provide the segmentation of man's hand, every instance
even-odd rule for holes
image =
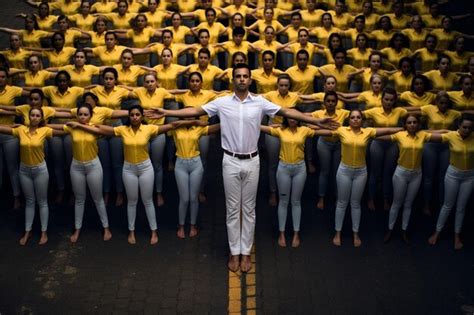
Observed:
[[[317,120],[316,125],[320,127],[322,129],[326,129],[333,130],[337,129],[340,125],[339,123],[335,121],[330,118],[324,118]]]
[[[166,116],[164,109],[160,108],[152,108],[154,109],[150,109],[144,110],[144,116],[151,119],[158,119],[162,118]]]

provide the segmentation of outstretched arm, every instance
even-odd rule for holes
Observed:
[[[395,127],[393,128],[375,128],[376,130],[376,137],[388,135],[390,135],[403,130],[403,128],[399,127]]]
[[[305,115],[302,113],[294,109],[288,108],[281,108],[277,113],[277,115],[283,116],[289,118],[304,122],[311,124],[316,125],[323,129],[332,129],[330,130],[336,129],[339,125],[338,123],[329,118],[318,119]]]
[[[196,117],[206,115],[206,113],[201,107],[197,108],[193,108],[189,107],[190,108],[186,108],[178,110],[167,110],[162,108],[158,108],[152,109],[146,112],[145,116],[152,119],[159,119],[166,116],[171,117],[181,117],[179,118]]]
[[[114,132],[113,127],[107,126],[100,126],[102,125],[95,126],[91,126],[79,123],[80,122],[75,121],[71,121],[66,124],[68,126],[72,128],[78,128],[89,132],[97,135],[110,136],[115,136]]]

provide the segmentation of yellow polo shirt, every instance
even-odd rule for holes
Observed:
[[[466,96],[463,91],[451,91],[447,92],[453,105],[454,109],[459,110],[470,110],[474,109],[474,95],[472,92],[470,96],[471,97],[466,97]]]
[[[35,166],[41,164],[44,160],[45,155],[44,152],[44,140],[53,137],[53,130],[48,127],[43,127],[37,128],[31,135],[28,127],[24,126],[20,126],[12,129],[12,133],[15,137],[19,138],[20,148],[20,162],[28,166]]]
[[[78,87],[69,87],[62,95],[59,91],[57,86],[47,86],[42,88],[42,90],[46,98],[47,98],[51,101],[51,105],[55,107],[66,108],[72,108],[76,107],[77,99],[81,97],[84,93],[84,88]]]
[[[390,18],[392,25],[395,30],[404,30],[408,28],[411,21],[411,17],[407,15],[403,14],[399,17],[398,17],[393,13],[389,13],[384,15]]]
[[[92,12],[101,13],[110,13],[116,9],[117,8],[117,4],[115,1],[111,1],[105,2],[105,3],[101,1],[97,1],[91,6],[91,10]]]
[[[443,90],[448,91],[452,89],[454,85],[458,82],[459,78],[458,77],[455,73],[451,72],[448,73],[447,77],[443,77],[440,72],[439,70],[432,70],[422,74],[425,75],[432,82],[433,88],[433,89],[438,90]]]
[[[411,85],[413,78],[413,74],[409,74],[408,76],[403,75],[401,71],[397,71],[389,76],[389,80],[393,81],[394,87],[397,92],[400,93],[407,91],[410,91]]]
[[[209,44],[214,44],[218,43],[219,34],[225,32],[226,28],[223,24],[218,22],[214,22],[212,26],[206,21],[199,24],[196,28],[197,31],[204,29],[208,30],[209,34]]]
[[[314,91],[314,78],[320,76],[319,71],[317,67],[312,65],[307,65],[306,69],[302,70],[296,65],[287,69],[286,72],[290,77],[292,82],[292,91],[297,92],[304,94],[312,94]]]
[[[338,16],[334,10],[329,10],[331,11],[327,11],[332,15],[332,19],[335,27],[342,29],[344,29],[350,26],[354,19],[354,16],[346,12],[345,12]]]
[[[140,102],[140,105],[145,109],[155,108],[160,107],[158,108],[163,108],[165,98],[166,99],[170,99],[174,98],[173,94],[169,93],[167,89],[161,88],[156,88],[154,92],[151,95],[145,87],[140,87],[135,89],[134,89],[133,93],[136,95]],[[161,125],[165,122],[165,117],[158,119],[146,119],[147,122],[153,124],[157,125]]]
[[[410,49],[413,51],[420,49],[424,47],[425,39],[429,32],[423,28],[420,33],[416,32],[415,29],[409,29],[405,29],[401,31],[403,34],[407,36],[410,42]]]
[[[271,128],[271,135],[280,138],[280,148],[279,159],[283,162],[289,164],[295,164],[300,162],[304,160],[304,150],[305,142],[307,137],[314,137],[315,131],[307,127],[302,126],[296,128],[296,132],[292,132],[289,128]]]
[[[194,64],[190,66],[189,73],[194,72],[198,72],[202,74],[203,80],[202,85],[202,89],[212,90],[213,88],[213,83],[218,75],[223,73],[225,71],[214,65],[209,64],[207,68],[203,71],[200,69],[198,64]]]
[[[97,47],[105,45],[105,36],[106,32],[104,32],[100,34],[94,31],[88,31],[87,34],[89,34],[92,48],[93,47]]]
[[[9,63],[10,67],[11,68],[26,69],[26,65],[25,64],[26,60],[32,53],[33,52],[20,48],[16,51],[16,52],[10,49],[3,51],[0,52],[2,54],[6,57]]]
[[[106,13],[102,15],[104,16],[113,24],[113,28],[118,29],[128,29],[131,27],[130,22],[136,15],[135,13],[126,13],[125,15],[121,16],[117,13]]]
[[[84,65],[82,69],[79,72],[74,65],[65,65],[67,66],[60,67],[59,70],[63,70],[68,72],[71,77],[71,81],[72,85],[82,87],[86,86],[91,85],[92,81],[92,77],[95,75],[99,75],[100,71],[99,67],[92,65]]]
[[[296,106],[296,105],[299,101],[299,96],[297,93],[293,92],[288,92],[288,94],[284,96],[282,96],[277,90],[275,91],[271,91],[267,93],[266,93],[262,96],[275,104],[276,104],[282,107],[283,108],[292,108]],[[284,119],[280,116],[275,116],[271,118],[271,121],[276,124],[281,124],[283,120]]]
[[[72,128],[68,126],[64,125],[64,131],[70,134],[72,139],[72,153],[74,159],[80,162],[85,162],[93,160],[98,157],[98,149],[97,140],[98,136],[94,134],[84,130],[77,128]]]
[[[388,45],[394,33],[393,31],[375,30],[369,33],[369,38],[375,39],[377,43],[377,49],[381,49],[385,47],[388,47]]]
[[[464,139],[461,137],[458,131],[451,131],[441,135],[443,143],[449,143],[450,151],[450,164],[456,168],[465,171],[474,169],[474,134],[471,134],[468,138]]]
[[[323,103],[321,104],[322,108],[324,108],[324,100],[325,92],[318,92],[310,95],[314,101]],[[342,100],[338,99],[338,101],[336,105],[336,109],[343,109],[344,107],[344,103]]]
[[[448,109],[445,113],[441,113],[438,107],[434,105],[426,105],[421,107],[421,115],[427,117],[429,129],[439,130],[440,129],[447,129],[451,127],[456,119],[457,119],[462,115],[459,111]]]
[[[451,61],[450,68],[451,71],[456,72],[462,72],[464,67],[465,67],[471,57],[474,56],[474,53],[465,51],[462,55],[460,55],[455,51],[444,51],[443,53],[449,56]]]
[[[48,37],[52,34],[51,33],[41,30],[31,30],[33,31],[29,32],[26,30],[21,30],[21,32],[22,42],[24,47],[41,48],[41,39],[44,38]]]
[[[180,72],[184,71],[186,67],[181,65],[176,64],[172,63],[168,68],[166,68],[161,64],[158,65],[153,68],[156,71],[158,80],[160,87],[167,89],[177,89],[177,79]]]
[[[113,109],[120,109],[122,101],[128,97],[129,93],[127,89],[115,86],[111,92],[108,94],[103,86],[98,86],[91,89],[91,92],[95,94],[99,99],[100,106],[104,106]]]
[[[314,35],[317,37],[319,45],[320,44],[325,45],[327,46],[329,37],[332,33],[340,33],[341,31],[340,29],[336,27],[332,27],[328,30],[325,28],[321,26],[322,27],[317,27],[313,29],[310,33],[310,35]]]
[[[376,128],[361,128],[360,133],[354,133],[350,127],[340,127],[333,132],[334,135],[338,136],[341,142],[341,162],[350,167],[357,168],[366,167],[366,149],[370,139],[376,137]]]
[[[6,85],[2,92],[1,90],[0,93],[0,104],[3,105],[10,106],[14,106],[15,104],[15,98],[22,96],[22,88],[15,86]],[[0,124],[7,125],[12,124],[14,121],[15,117],[11,116],[4,115],[0,115]]]
[[[303,49],[307,51],[309,55],[309,65],[312,62],[314,54],[315,53],[317,52],[319,48],[318,48],[311,43],[309,41],[307,45],[303,47],[300,43],[296,42],[297,43],[293,43],[288,46],[290,48],[293,55],[293,61],[296,66],[297,58],[297,52]]]
[[[201,136],[208,134],[208,126],[205,127],[201,126],[193,126],[189,128],[184,127],[172,130],[168,133],[173,136],[176,146],[176,156],[182,159],[190,159],[196,157],[200,155],[199,146],[199,140]]]
[[[99,106],[95,106],[93,109],[93,114],[90,120],[90,124],[93,125],[97,125],[104,124],[109,118],[110,120],[114,111],[113,109],[106,107]],[[71,108],[71,113],[73,117],[77,117],[77,108]]]
[[[172,63],[174,64],[178,64],[178,61],[179,53],[185,45],[172,43],[169,47],[165,47],[162,43],[157,43],[151,46],[150,45],[150,50],[158,55],[159,59],[160,59],[160,63],[162,63],[161,58],[161,54],[163,49],[165,48],[169,48],[172,52]]]
[[[144,125],[142,124],[135,133],[131,126],[123,126],[115,127],[114,130],[115,135],[122,137],[123,141],[124,149],[124,160],[129,163],[133,164],[137,164],[149,159],[148,150],[149,139],[157,135],[159,131],[159,127],[155,125]]]
[[[41,87],[45,86],[46,80],[50,79],[50,78],[54,77],[54,73],[44,70],[40,70],[35,74],[31,73],[33,72],[27,71],[24,75],[25,83],[24,83],[26,87]]]
[[[97,57],[98,58],[101,65],[106,66],[112,66],[116,64],[120,63],[120,59],[122,52],[128,47],[117,45],[116,44],[114,48],[113,49],[109,51],[106,46],[101,46],[93,48],[92,51],[93,55]]]
[[[335,64],[326,64],[328,65],[321,66],[320,69],[324,74],[331,75],[335,77],[337,81],[337,85],[338,91],[343,92],[347,92],[349,89],[349,83],[348,74],[357,71],[358,69],[351,65],[345,64],[342,67],[342,69],[338,69]]]
[[[58,16],[54,15],[48,15],[48,16],[44,18],[40,18],[38,14],[33,14],[36,16],[38,24],[40,30],[48,31],[52,31],[51,30],[53,26],[57,21]]]
[[[396,67],[398,67],[399,60],[404,57],[409,57],[413,54],[411,50],[407,48],[402,48],[399,53],[394,49],[390,47],[388,47],[386,48],[381,49],[381,52],[386,55],[389,62]]]
[[[49,60],[50,67],[59,67],[64,66],[70,64],[71,59],[75,53],[76,52],[76,48],[72,47],[63,47],[63,48],[59,53],[55,50],[51,51],[43,51],[42,54],[45,57]]]
[[[201,89],[199,93],[195,95],[190,91],[183,94],[179,94],[175,95],[175,101],[182,103],[186,107],[192,107],[199,108],[204,105],[210,102],[218,97],[214,91],[208,90],[203,90]],[[208,121],[209,116],[204,115],[200,116],[200,120],[204,121]]]
[[[338,123],[342,126],[344,123],[346,119],[348,119],[350,112],[349,110],[341,109],[336,109],[334,114],[332,115],[328,114],[327,110],[323,109],[324,110],[319,110],[312,112],[312,117],[317,119],[330,118],[334,121]],[[324,140],[330,142],[335,142],[339,141],[338,137],[334,136],[327,136],[323,137]]]
[[[368,109],[376,107],[381,107],[382,105],[382,92],[381,92],[377,95],[373,92],[370,90],[362,92],[361,92],[357,98],[357,102],[365,104],[365,109]]]
[[[122,84],[128,86],[137,86],[137,81],[139,77],[147,73],[148,72],[140,67],[141,66],[135,65],[131,65],[129,69],[124,69],[122,64],[118,64],[113,66],[117,71],[118,73],[118,78],[119,84]]]
[[[351,59],[352,60],[351,64],[355,67],[358,68],[368,67],[369,65],[369,58],[373,50],[371,48],[367,48],[364,53],[357,48],[353,48],[348,50],[347,51],[347,57]]]
[[[181,25],[177,28],[179,29],[174,29],[174,27],[172,26],[165,27],[165,29],[172,31],[173,35],[173,41],[176,43],[185,43],[185,39],[186,35],[192,35],[190,28],[186,26]]]
[[[20,115],[23,119],[23,125],[28,126],[30,125],[29,113],[31,109],[31,106],[27,104],[23,105],[16,106],[15,110],[16,114]],[[51,118],[55,116],[56,112],[54,108],[46,106],[41,107],[41,108],[43,112],[43,117],[46,122]]]
[[[406,102],[409,106],[420,107],[426,105],[432,104],[435,100],[436,99],[436,95],[432,93],[428,92],[425,92],[421,97],[419,96],[414,92],[410,91],[406,91],[406,92],[401,93],[400,99]]]
[[[431,52],[429,51],[425,48],[420,48],[413,53],[416,54],[416,58],[420,60],[421,64],[421,71],[423,72],[427,72],[431,70],[436,68],[437,64],[438,55],[436,51]]]
[[[431,35],[432,34],[436,36],[438,40],[438,44],[436,48],[436,49],[441,50],[447,50],[449,47],[450,43],[454,41],[458,36],[463,35],[459,32],[455,31],[446,32],[443,28],[439,28],[431,31]]]
[[[252,80],[256,83],[257,91],[257,93],[262,94],[267,93],[271,91],[273,91],[277,89],[277,83],[278,75],[284,72],[282,71],[277,69],[273,69],[272,73],[269,75],[266,74],[263,68],[259,68],[251,71]]]
[[[93,26],[95,22],[96,18],[92,14],[88,14],[85,18],[82,14],[76,14],[68,16],[68,17],[70,21],[74,22],[76,26],[80,29],[84,31],[91,31],[93,30]]]
[[[167,13],[163,11],[159,10],[157,10],[153,13],[149,11],[144,13],[147,18],[148,24],[149,25],[154,28],[161,28],[163,25],[163,21],[165,20]]]
[[[415,170],[420,169],[421,165],[422,155],[424,143],[429,141],[431,137],[431,134],[424,131],[418,131],[414,137],[410,136],[407,131],[400,131],[395,134],[391,135],[391,141],[398,143],[399,151],[398,165],[410,170]]]
[[[372,119],[374,122],[376,127],[394,127],[398,126],[398,124],[401,118],[405,117],[409,112],[403,108],[399,107],[393,108],[391,112],[387,115],[382,107],[375,107],[377,108],[372,108],[364,111],[364,116],[368,119]]]

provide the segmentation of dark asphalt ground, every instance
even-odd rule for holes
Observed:
[[[68,243],[73,224],[73,207],[51,207],[48,245],[37,246],[39,226],[35,221],[34,237],[26,247],[20,247],[17,242],[24,228],[24,213],[10,209],[11,202],[7,188],[1,193],[0,209],[0,314],[98,314],[121,313],[144,314],[206,313],[221,314],[228,312],[228,273],[226,267],[228,251],[225,224],[224,196],[220,167],[221,153],[217,142],[212,140],[208,181],[208,202],[200,207],[200,221],[201,233],[197,239],[178,240],[175,235],[177,216],[177,195],[172,173],[165,173],[166,206],[157,209],[160,241],[156,247],[148,245],[149,234],[143,208],[139,208],[137,220],[137,246],[128,246],[127,241],[126,209],[109,207],[108,212],[114,239],[106,243],[101,240],[101,229],[97,215],[89,199],[80,240],[75,246]],[[430,247],[426,241],[434,227],[435,219],[422,216],[419,208],[415,208],[409,230],[413,243],[409,246],[402,243],[397,232],[390,244],[384,245],[382,240],[388,214],[382,211],[371,213],[363,209],[361,229],[362,248],[354,249],[351,244],[349,216],[346,216],[342,248],[336,248],[331,244],[334,222],[334,204],[323,211],[314,209],[317,183],[315,174],[309,176],[304,194],[301,233],[302,243],[299,249],[281,248],[277,245],[277,209],[268,207],[265,157],[262,153],[261,177],[257,209],[256,258],[256,290],[257,314],[463,314],[461,306],[474,304],[474,217],[471,208],[467,211],[464,229],[465,249],[454,251],[452,236],[453,227],[451,218],[438,246]],[[13,18],[14,13],[29,10],[22,2],[1,0],[0,24],[21,26],[21,21]],[[7,36],[0,35],[0,42],[4,48]]]

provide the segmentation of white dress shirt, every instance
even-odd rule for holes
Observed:
[[[202,109],[211,117],[215,115],[219,117],[221,125],[221,140],[222,148],[233,153],[248,154],[257,151],[260,132],[260,127],[264,114],[272,117],[282,108],[259,95],[253,95],[250,93],[242,102],[234,93],[230,95],[218,98],[203,106]]]

